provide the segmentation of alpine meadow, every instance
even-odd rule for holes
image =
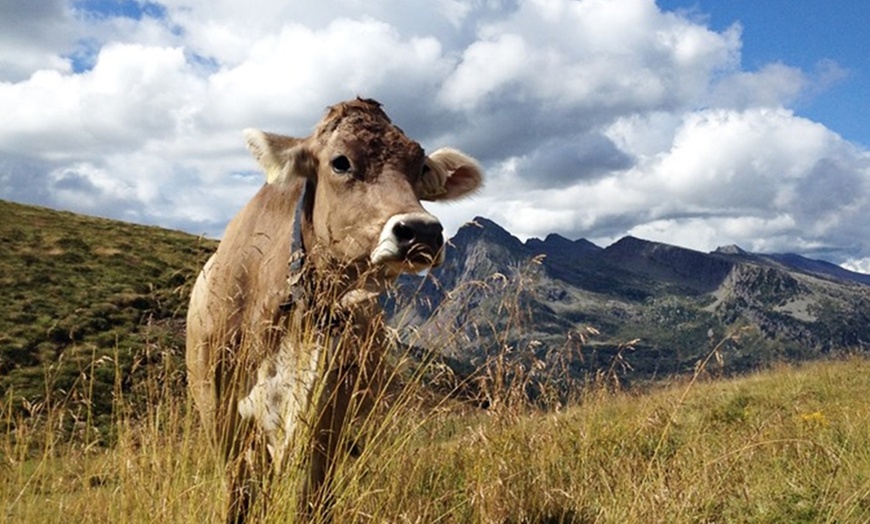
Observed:
[[[335,465],[334,522],[381,523],[868,522],[870,512],[870,277],[792,255],[756,255],[730,245],[708,254],[628,237],[606,248],[554,236],[522,242],[482,217],[464,226],[448,244],[446,264],[424,276],[403,277],[382,303],[390,316],[390,383],[372,414],[352,424],[348,438],[366,444]],[[210,442],[187,392],[184,362],[184,320],[193,280],[218,243],[188,234],[0,201],[0,401],[0,522],[24,523],[111,522],[220,522],[225,504],[224,468],[207,452]],[[300,470],[295,464],[270,479],[267,522],[295,522]]]

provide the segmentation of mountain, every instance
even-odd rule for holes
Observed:
[[[796,254],[773,254],[769,255],[761,255],[761,257],[782,265],[789,269],[821,277],[827,276],[840,281],[852,281],[859,282],[866,285],[870,285],[870,275],[849,271],[839,266],[825,261],[809,259]]]
[[[644,379],[689,371],[720,342],[727,338],[719,352],[722,372],[742,371],[779,360],[808,359],[838,351],[865,351],[870,349],[870,277],[796,255],[767,255],[750,253],[732,245],[707,253],[627,236],[604,249],[584,240],[572,241],[556,234],[523,242],[490,220],[478,218],[462,227],[448,245],[447,262],[424,277],[405,277],[399,297],[390,303],[395,325],[405,334],[405,343],[438,352],[459,369],[472,369],[503,350],[549,366],[576,349],[576,340],[586,341],[567,369],[574,376],[591,373],[624,358],[627,379]],[[600,333],[589,339],[587,327],[592,327]]]
[[[532,252],[544,254],[550,258],[568,260],[579,258],[591,254],[599,252],[602,248],[585,239],[580,239],[573,241],[567,239],[557,234],[550,234],[542,241],[536,238],[531,238],[526,241],[525,247]]]

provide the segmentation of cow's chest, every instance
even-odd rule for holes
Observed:
[[[308,416],[319,383],[318,378],[323,374],[324,360],[327,351],[323,344],[314,342],[307,343],[291,342],[288,337],[281,344],[279,351],[260,365],[257,371],[257,380],[246,397],[239,402],[238,411],[243,418],[253,418],[268,438],[270,455],[279,465],[303,419]]]

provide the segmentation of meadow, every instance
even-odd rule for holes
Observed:
[[[870,361],[851,357],[792,366],[782,365],[735,379],[712,379],[702,367],[692,376],[640,392],[614,389],[604,376],[590,382],[570,405],[543,408],[517,402],[486,410],[427,393],[412,383],[389,399],[371,420],[363,455],[345,460],[337,470],[336,522],[494,523],[621,522],[864,522],[870,519]],[[221,522],[224,480],[189,400],[154,376],[145,376],[141,387],[150,388],[145,407],[129,405],[119,386],[114,399],[111,446],[88,441],[86,427],[72,437],[64,429],[67,413],[63,404],[36,406],[26,419],[8,410],[2,415],[14,430],[0,436],[0,494],[3,522],[159,522],[164,523]],[[273,481],[267,522],[293,522],[297,473],[291,469]]]

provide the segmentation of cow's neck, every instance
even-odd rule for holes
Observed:
[[[381,271],[371,271],[367,261],[354,264],[341,263],[323,256],[316,244],[301,256],[297,250],[291,254],[288,275],[286,297],[280,307],[285,314],[291,311],[307,312],[306,316],[315,318],[317,323],[330,324],[334,321],[342,323],[359,317],[359,313],[363,312],[363,317],[377,313],[380,309],[377,298],[385,289],[388,283]]]
[[[287,306],[298,308],[314,308],[329,315],[337,311],[348,313],[358,310],[378,310],[377,298],[392,280],[383,270],[372,270],[367,259],[348,263],[336,260],[323,252],[317,241],[312,222],[316,182],[306,179],[301,184],[296,202],[292,235],[288,282],[290,286]]]

